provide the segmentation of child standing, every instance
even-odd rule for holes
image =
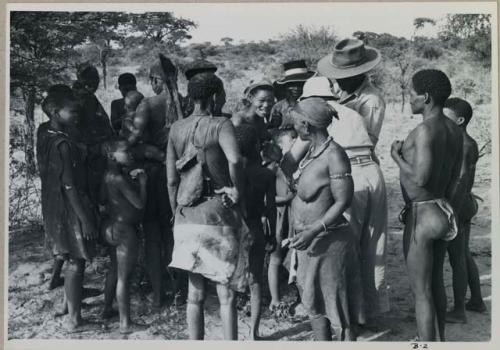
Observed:
[[[244,201],[246,208],[246,222],[253,235],[253,243],[250,249],[249,261],[250,275],[251,331],[252,340],[260,339],[258,328],[260,323],[262,298],[261,293],[263,278],[263,271],[266,252],[274,250],[275,242],[275,231],[276,209],[275,201],[276,191],[275,183],[276,179],[273,172],[260,164],[258,135],[254,127],[246,124],[241,124],[235,128],[236,137],[241,154],[245,160],[245,166]],[[271,229],[266,236],[263,226],[263,218],[267,219]]]
[[[67,92],[58,94],[49,94],[43,102],[42,109],[50,119],[49,125],[45,125],[46,130],[38,133],[40,137],[37,144],[40,173],[42,185],[42,204],[45,232],[53,243],[54,254],[60,257],[66,261],[64,285],[69,317],[66,325],[69,332],[82,330],[84,323],[81,315],[82,287],[85,264],[86,260],[90,260],[95,253],[94,242],[98,236],[95,211],[89,197],[85,167],[86,149],[74,140],[72,130],[77,121],[78,115],[78,104],[73,94]]]
[[[138,233],[139,226],[142,219],[142,213],[146,200],[146,175],[143,169],[130,170],[133,160],[129,153],[126,141],[111,141],[103,145],[103,150],[107,159],[107,166],[101,191],[101,201],[106,203],[106,212],[107,216],[102,226],[102,230],[105,241],[112,246],[111,253],[111,269],[106,277],[104,318],[113,315],[112,303],[115,292],[118,305],[120,318],[120,333],[127,334],[135,330],[142,329],[143,326],[132,323],[130,317],[130,276],[137,258],[139,242]]]

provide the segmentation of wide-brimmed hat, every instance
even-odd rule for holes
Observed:
[[[261,87],[275,91],[273,85],[269,80],[265,79],[262,80],[257,82],[251,82],[249,86],[245,88],[244,93],[244,97],[247,98],[248,98],[251,93],[256,89],[260,87]]]
[[[283,84],[299,82],[304,82],[316,73],[308,70],[305,60],[296,60],[287,62],[283,64],[284,72],[285,77],[276,81],[276,84],[282,85]]]
[[[380,63],[381,57],[380,53],[377,49],[365,45],[363,41],[355,38],[349,38],[339,41],[334,47],[334,52],[324,57],[319,61],[317,66],[318,72],[322,75],[330,78],[339,79],[347,78],[362,74],[371,70]]]
[[[302,95],[299,97],[299,101],[306,98],[315,97],[330,97],[334,98],[336,97],[332,91],[331,82],[327,77],[321,76],[322,77],[312,77],[305,82]]]
[[[206,60],[202,59],[198,59],[188,64],[184,73],[186,77],[187,80],[189,80],[195,75],[199,73],[206,72],[216,72],[218,67],[214,64]]]

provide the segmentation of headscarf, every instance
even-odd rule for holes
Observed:
[[[292,109],[292,112],[298,114],[310,124],[318,129],[322,129],[328,127],[332,121],[332,118],[335,116],[336,112],[327,102],[320,98],[316,97],[312,97],[301,101]]]

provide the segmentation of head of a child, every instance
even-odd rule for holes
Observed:
[[[131,91],[129,91],[125,96],[124,100],[125,104],[125,108],[127,112],[134,112],[137,108],[140,103],[143,99],[144,95],[139,92],[135,90]]]
[[[234,128],[237,142],[241,155],[247,159],[251,163],[257,161],[259,157],[259,142],[257,133],[256,129],[252,126],[247,124],[242,124]]]
[[[128,144],[125,140],[117,138],[103,143],[102,148],[103,153],[106,157],[108,159],[108,163],[116,164],[124,167],[132,165],[133,161],[133,158],[130,153]]]
[[[281,149],[276,143],[272,142],[266,142],[262,147],[261,155],[262,159],[264,165],[268,166],[269,169],[276,171],[283,154]]]
[[[297,133],[294,128],[290,128],[290,129],[279,130],[275,136],[273,138],[276,144],[280,147],[282,152],[284,153],[288,152],[291,148],[297,137]]]
[[[472,117],[473,111],[471,105],[466,101],[462,99],[453,97],[455,98],[448,98],[444,104],[443,108],[443,112],[445,116],[452,120],[459,126],[465,129],[469,123]]]
[[[62,85],[50,87],[48,93],[42,104],[42,110],[49,118],[52,124],[64,127],[75,125],[78,120],[78,103],[70,88]]]

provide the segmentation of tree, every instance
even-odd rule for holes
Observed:
[[[140,34],[138,36],[143,41],[152,41],[156,43],[165,42],[173,45],[177,45],[190,38],[189,31],[197,26],[192,20],[180,18],[176,18],[172,12],[146,12],[148,13],[136,14],[131,14],[131,19],[132,29]]]
[[[453,14],[451,15],[447,15],[445,23],[439,34],[439,38],[446,42],[458,42],[463,44],[466,49],[479,59],[483,61],[490,66],[491,62],[491,15],[487,14]]]
[[[76,55],[75,47],[83,43],[87,37],[87,32],[80,22],[71,20],[70,12],[25,12],[13,11],[10,15],[10,90],[14,93],[19,92],[24,102],[25,122],[24,147],[28,176],[34,175],[36,171],[34,152],[34,133],[35,129],[34,118],[35,104],[40,101],[43,92],[52,84],[69,80],[68,69],[73,67],[72,58]]]
[[[219,40],[226,46],[226,47],[231,46],[234,40],[235,39],[233,39],[229,37],[224,37]]]
[[[121,44],[128,33],[130,19],[128,14],[119,12],[88,12],[84,13],[76,13],[72,16],[74,21],[81,21],[86,24],[88,34],[88,38],[97,48],[99,52],[99,61],[102,67],[103,75],[103,83],[105,90],[107,87],[107,65],[108,59],[112,56],[114,49],[117,45]]]

